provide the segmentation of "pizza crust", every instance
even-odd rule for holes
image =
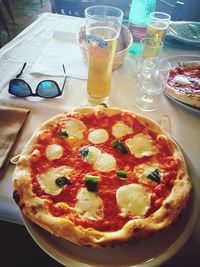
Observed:
[[[40,129],[35,132],[23,151],[13,176],[13,180],[14,198],[19,206],[23,214],[31,220],[54,235],[71,241],[79,245],[95,247],[99,247],[111,245],[125,244],[125,243],[135,239],[141,239],[147,236],[151,233],[155,233],[171,225],[185,207],[191,191],[191,183],[183,156],[180,150],[174,141],[170,137],[165,135],[160,126],[147,117],[138,114],[130,113],[134,117],[139,117],[145,126],[149,127],[161,135],[165,136],[172,147],[173,153],[180,161],[179,171],[172,191],[164,201],[162,206],[157,211],[146,217],[136,218],[130,220],[124,225],[122,229],[116,231],[108,232],[99,231],[92,228],[85,228],[80,225],[76,225],[71,221],[65,217],[55,217],[49,212],[48,207],[49,200],[40,198],[33,193],[30,172],[30,160],[32,148],[35,144],[39,132],[53,127],[58,120],[62,118],[64,114],[58,115],[41,125]],[[100,106],[101,107],[87,108],[79,108],[71,112],[79,112],[82,114],[89,114],[102,112],[110,116],[126,111],[119,108],[107,108]],[[70,208],[73,214],[73,209],[66,204],[66,208]]]
[[[177,90],[168,84],[166,84],[165,91],[166,94],[177,100],[192,106],[198,108],[200,108],[200,95],[192,95],[184,93],[182,93]],[[189,68],[193,68],[198,67],[200,66],[200,61],[189,61],[191,62],[186,62],[182,65]]]

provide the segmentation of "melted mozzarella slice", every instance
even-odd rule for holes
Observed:
[[[72,169],[68,167],[62,166],[61,167],[55,168],[53,168],[44,173],[37,175],[37,178],[42,189],[43,190],[47,193],[50,194],[55,195],[59,194],[62,190],[56,183],[56,179],[63,176],[67,176],[71,174],[72,173]]]
[[[88,150],[89,150],[88,154],[85,158],[84,156],[84,160],[88,162],[88,163],[93,165],[98,159],[101,155],[101,151],[97,148],[93,146],[88,146]]]
[[[109,136],[106,130],[104,129],[97,129],[95,130],[94,130],[89,133],[88,140],[94,144],[98,144],[106,142],[108,140]]]
[[[104,172],[108,172],[116,168],[116,162],[115,158],[111,155],[107,153],[102,153],[101,155],[95,163],[94,166],[96,169],[96,170]]]
[[[45,154],[46,156],[49,160],[53,160],[61,158],[63,154],[63,147],[57,144],[52,144],[50,145],[46,148]]]
[[[119,138],[127,134],[129,134],[133,133],[133,130],[123,122],[121,121],[117,122],[112,128],[112,132],[113,136],[116,136],[114,137]]]
[[[145,156],[150,156],[155,154],[158,152],[157,147],[153,145],[153,141],[152,141],[151,137],[148,136],[143,134],[138,134],[131,138],[127,139],[125,142],[126,145],[129,149],[132,155],[133,155],[138,158],[141,158]]]
[[[121,187],[117,190],[116,195],[117,203],[121,211],[122,215],[126,215],[130,214],[136,216],[145,215],[148,210],[150,206],[150,198],[151,192],[144,187],[144,186],[137,184],[129,184]]]
[[[76,212],[81,216],[88,219],[95,220],[99,220],[103,218],[103,203],[101,199],[96,193],[90,192],[85,188],[81,188],[78,192],[76,197],[77,201],[75,208]]]
[[[80,139],[83,138],[83,133],[86,128],[83,122],[79,120],[71,118],[67,120],[63,129],[62,130],[67,132],[67,133],[69,137],[71,136],[76,137]]]
[[[174,81],[177,83],[178,83],[182,85],[186,85],[190,84],[190,82],[188,78],[184,76],[180,75],[178,75],[174,77]]]

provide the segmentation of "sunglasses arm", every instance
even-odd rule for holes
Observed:
[[[19,78],[23,72],[24,68],[25,68],[27,63],[24,63],[24,64],[19,74],[16,75],[16,78]]]

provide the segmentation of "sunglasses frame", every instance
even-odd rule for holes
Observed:
[[[35,96],[45,98],[54,98],[62,95],[63,90],[66,82],[66,77],[65,75],[64,80],[61,90],[57,82],[53,80],[47,79],[49,80],[42,80],[37,86],[36,91],[34,94],[30,86],[27,82],[22,79],[20,79],[18,78],[22,75],[24,68],[25,68],[27,63],[24,63],[24,64],[20,72],[15,76],[17,77],[9,81],[9,87],[8,92],[13,95],[19,97],[24,97]],[[57,95],[53,96],[43,96],[38,93],[39,87],[42,82],[53,82],[56,86],[58,91]],[[11,89],[11,84],[16,81],[20,81],[25,83],[27,85],[30,92],[30,94],[25,96],[21,95],[14,94]],[[64,74],[66,74],[65,67],[63,63],[62,67],[63,67]]]

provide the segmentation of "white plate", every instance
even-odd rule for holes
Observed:
[[[166,58],[171,64],[173,68],[174,67],[178,66],[178,63],[181,62],[196,61],[200,61],[200,56],[188,55],[182,55],[178,56],[173,56]],[[186,104],[173,98],[174,97],[170,96],[166,93],[164,94],[177,104],[183,107],[184,108],[189,110],[200,114],[200,108],[196,108],[188,104]]]
[[[166,96],[172,100],[172,101],[181,106],[185,109],[187,109],[193,112],[200,114],[200,108],[196,108],[190,105],[184,103],[175,99],[171,96],[166,93],[165,94]]]
[[[178,63],[181,62],[196,61],[200,61],[200,56],[196,55],[181,55],[177,56],[171,56],[166,58],[171,64],[173,67],[178,66]]]
[[[194,167],[187,154],[184,151],[184,154],[188,168],[189,173],[193,184],[193,191],[186,209],[182,213],[175,223],[168,229],[160,233],[154,235],[146,240],[134,242],[132,244],[120,247],[110,248],[93,248],[81,247],[68,241],[55,237],[45,230],[30,221],[30,220],[23,216],[25,226],[36,243],[48,254],[57,261],[66,266],[71,267],[91,267],[95,266],[110,267],[129,267],[133,266],[148,267],[152,267],[160,265],[167,261],[179,251],[189,238],[193,231],[197,223],[200,210],[200,186],[197,174]]]

